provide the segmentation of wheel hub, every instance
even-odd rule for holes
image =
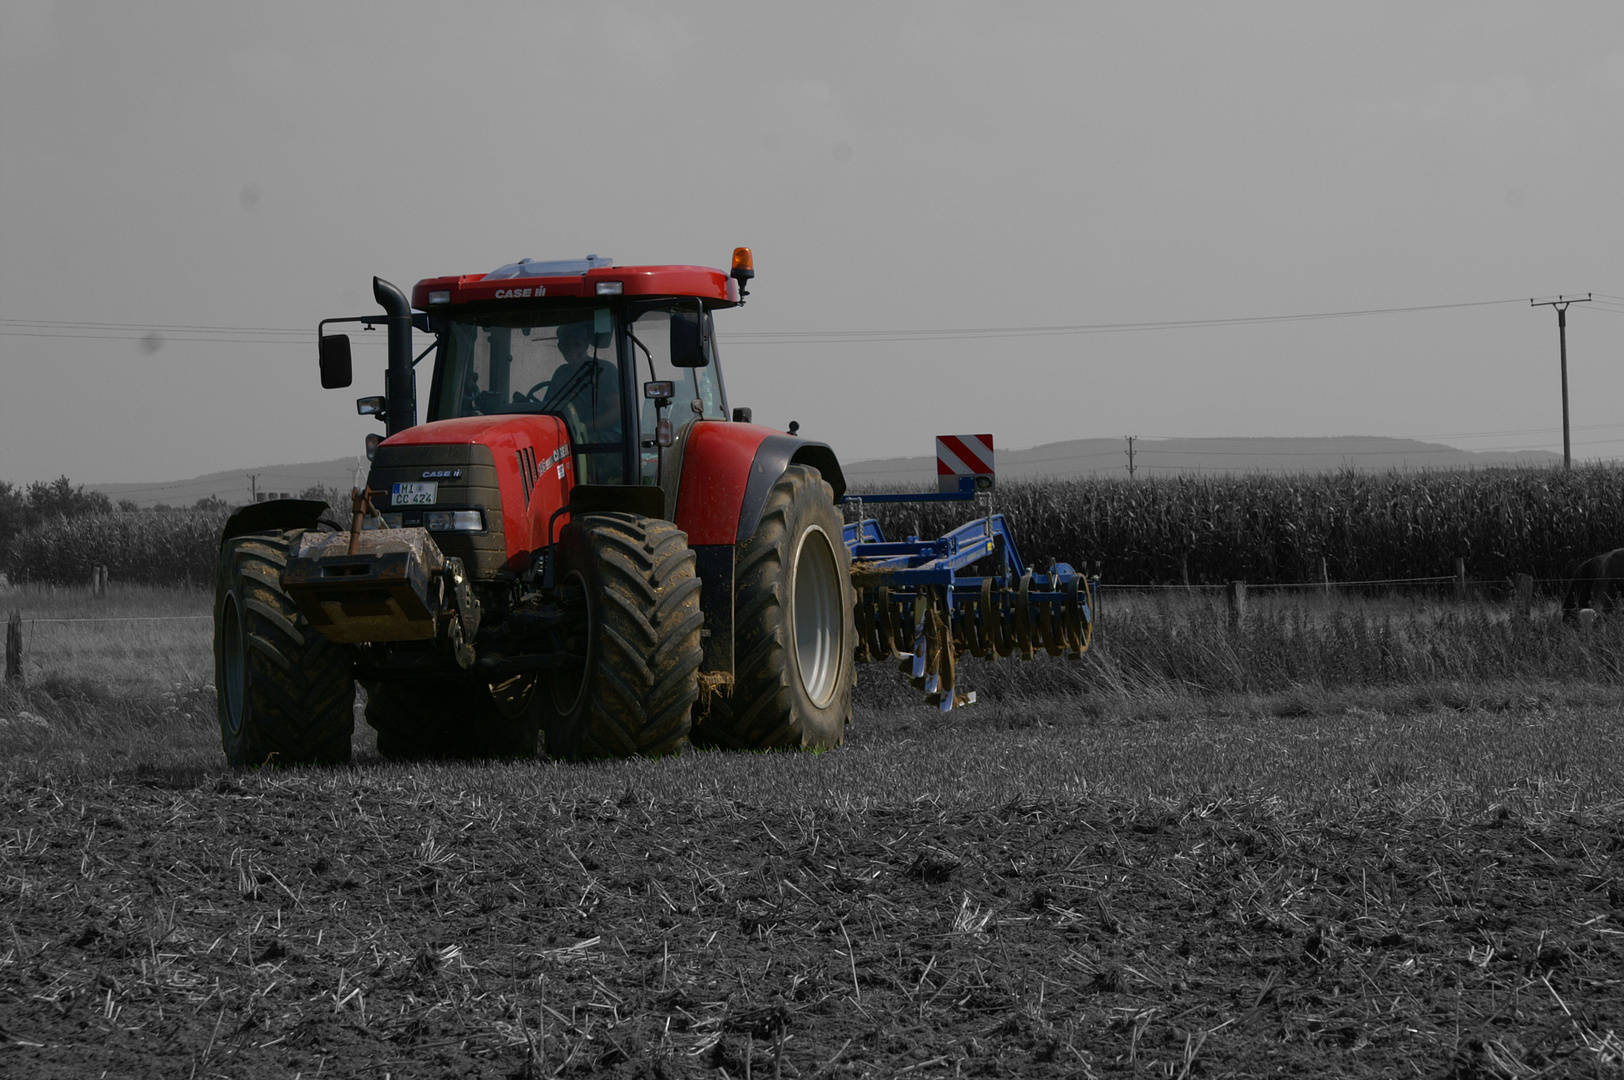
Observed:
[[[825,708],[835,696],[842,655],[844,618],[840,572],[829,537],[820,527],[806,529],[800,537],[793,562],[792,617],[795,659],[804,690],[816,708]]]

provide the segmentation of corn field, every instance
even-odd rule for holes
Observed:
[[[144,584],[212,584],[225,511],[180,510],[97,513],[57,519],[14,536],[1,553],[0,565],[13,580],[63,584],[84,584],[90,579],[93,566],[107,566],[110,580]]]
[[[1324,569],[1335,582],[1451,576],[1460,557],[1475,580],[1500,580],[1521,572],[1550,583],[1565,579],[1579,559],[1624,545],[1624,467],[1588,466],[1573,470],[1519,469],[1377,474],[1188,476],[1131,481],[1125,478],[1004,482],[997,491],[995,509],[1009,518],[1025,561],[1040,568],[1053,558],[1089,568],[1098,560],[1106,581],[1122,585],[1316,582]],[[0,566],[15,580],[82,584],[96,565],[106,565],[113,580],[154,584],[212,581],[223,512],[176,511],[90,514],[56,521],[17,535],[0,554]],[[879,519],[888,537],[941,534],[975,514],[967,503],[866,505],[863,512]]]
[[[1460,557],[1472,578],[1497,581],[1522,572],[1547,581],[1561,580],[1581,558],[1624,545],[1624,468],[1591,465],[1570,471],[1530,468],[1421,473],[1187,476],[1141,480],[1089,478],[1001,484],[994,508],[1008,517],[1024,559],[1040,568],[1054,558],[1080,567],[1100,561],[1105,581],[1125,585],[1212,584],[1232,580],[1265,583],[1315,582],[1324,570],[1336,582],[1451,576]],[[866,504],[864,514],[878,519],[889,538],[938,535],[974,515],[968,504]]]

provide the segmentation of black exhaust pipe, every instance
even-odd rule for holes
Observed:
[[[386,383],[387,429],[390,436],[416,425],[415,382],[412,361],[412,346],[413,318],[409,302],[397,287],[379,277],[374,277],[373,285],[375,301],[388,312],[387,333],[388,361]]]

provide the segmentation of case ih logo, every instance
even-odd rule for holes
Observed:
[[[434,479],[458,479],[461,475],[461,469],[447,469],[445,470],[426,470],[422,472],[421,479],[427,480]]]
[[[493,299],[540,297],[545,295],[545,287],[525,287],[523,288],[515,288],[499,289],[494,292]]]

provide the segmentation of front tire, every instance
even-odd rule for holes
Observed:
[[[694,734],[695,743],[731,749],[825,749],[841,745],[850,715],[855,672],[854,592],[850,581],[850,553],[843,540],[842,521],[833,504],[833,491],[814,468],[791,464],[771,489],[754,535],[738,548],[735,578],[735,683],[732,698],[717,700]]]
[[[539,688],[549,757],[574,760],[678,754],[690,733],[692,707],[698,695],[702,623],[695,555],[687,544],[687,535],[670,522],[624,513],[597,513],[579,516],[564,528],[558,548],[557,581],[561,600],[575,607],[579,617],[568,642],[569,651],[585,658],[581,667],[552,672]]]
[[[310,627],[280,587],[291,544],[303,530],[239,536],[224,544],[218,561],[214,613],[215,680],[222,744],[228,763],[238,767],[263,765],[338,764],[350,761],[355,697],[352,661],[347,653]]]

